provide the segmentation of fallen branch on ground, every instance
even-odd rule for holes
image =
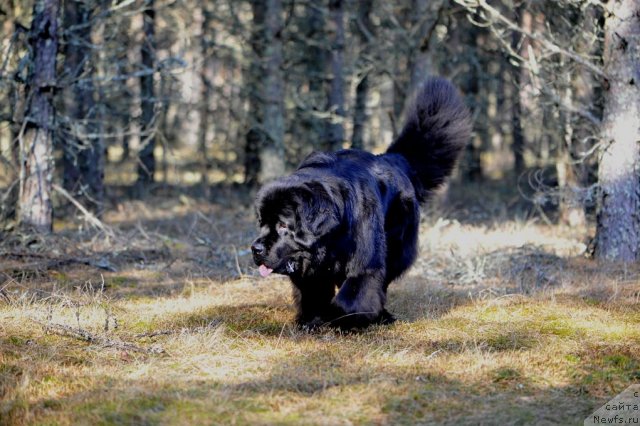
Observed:
[[[94,334],[86,330],[61,324],[51,323],[47,323],[31,318],[32,321],[42,326],[46,332],[77,339],[101,346],[107,348],[113,348],[128,351],[151,354],[157,354],[164,353],[164,349],[157,347],[152,347],[148,348],[142,347],[129,343],[111,339],[106,337]]]
[[[52,188],[73,204],[84,216],[86,221],[93,226],[103,232],[110,237],[114,237],[115,235],[114,231],[97,218],[95,215],[88,210],[79,202],[67,191],[63,188],[56,184],[52,184]]]
[[[89,258],[61,257],[57,258],[35,253],[12,252],[6,251],[0,251],[0,258],[6,259],[13,258],[32,258],[43,259],[43,261],[24,264],[10,269],[17,270],[47,270],[71,264],[81,264],[112,272],[116,272],[116,268],[106,259],[102,258],[97,260]],[[4,271],[3,267],[0,271]]]
[[[154,337],[162,335],[168,335],[173,334],[177,331],[171,330],[161,330],[159,331],[147,332],[134,335],[135,338],[139,338]]]
[[[192,328],[188,328],[184,327],[180,329],[173,330],[169,329],[151,331],[137,334],[132,337],[139,338],[155,337],[157,336],[177,334],[190,333],[202,333],[210,331],[215,329],[224,322],[219,318],[214,318],[206,325]]]

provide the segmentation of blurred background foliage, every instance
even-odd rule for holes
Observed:
[[[579,0],[510,1],[458,0],[320,0],[206,1],[184,0],[38,0],[38,4],[55,3],[58,22],[55,83],[51,89],[55,117],[50,123],[55,170],[49,179],[63,189],[51,195],[58,213],[72,198],[99,215],[113,204],[113,197],[138,196],[175,186],[207,196],[215,187],[250,188],[293,169],[310,151],[359,148],[382,153],[402,125],[403,112],[417,84],[432,75],[444,76],[456,83],[473,113],[474,131],[455,178],[459,182],[502,182],[542,208],[552,208],[559,221],[579,225],[596,206],[597,159],[608,80],[603,70],[606,4]],[[15,216],[20,183],[20,139],[29,125],[29,92],[34,60],[34,0],[10,0],[0,7],[1,30],[0,93],[0,177],[2,220],[6,225]]]

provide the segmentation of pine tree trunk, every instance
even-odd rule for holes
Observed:
[[[586,224],[586,219],[583,207],[580,201],[574,194],[574,189],[578,187],[581,183],[577,171],[577,165],[574,164],[575,143],[572,113],[559,107],[559,117],[562,125],[561,130],[562,134],[558,146],[558,152],[556,160],[556,170],[558,182],[558,187],[561,195],[558,206],[559,214],[559,221],[574,227]],[[565,105],[570,105],[574,103],[573,82],[573,71],[569,71],[561,79],[565,86],[561,89],[563,94],[563,101]],[[565,64],[561,63],[563,69]]]
[[[330,80],[328,98],[328,110],[333,116],[328,123],[327,134],[327,143],[323,150],[328,151],[334,151],[341,148],[341,145],[345,138],[344,129],[345,106],[344,81],[344,57],[345,37],[343,0],[329,0],[329,9],[331,29],[329,36],[331,41],[331,47],[329,64],[330,70]]]
[[[406,35],[403,31],[409,31],[412,22],[410,6],[400,10],[398,18],[403,28],[396,30],[393,35],[395,48],[393,55],[394,59],[393,70],[393,107],[390,115],[393,133],[393,139],[395,139],[399,130],[398,126],[402,124],[402,116],[405,102],[407,98],[410,84],[411,74],[409,66],[409,58],[413,53],[413,45],[408,45]]]
[[[324,5],[325,1],[305,5],[305,38],[306,42],[304,60],[309,96],[309,111],[306,115],[305,122],[308,133],[303,136],[312,142],[314,151],[324,149],[326,134],[325,120],[315,113],[324,109],[326,102],[325,75],[328,51],[318,42],[325,39],[325,20],[321,9]]]
[[[84,4],[73,0],[64,2],[64,26],[69,29],[65,35],[64,56],[64,74],[73,87],[71,93],[65,93],[65,112],[71,119],[69,136],[64,137],[61,142],[63,153],[62,159],[63,171],[63,187],[70,193],[77,197],[82,186],[80,168],[78,161],[78,153],[84,149],[82,145],[83,121],[86,111],[83,100],[86,84],[77,81],[84,74],[84,67],[88,59],[86,45],[89,25],[84,18],[86,14]],[[80,29],[74,31],[70,28],[80,25]]]
[[[617,0],[607,3],[612,12],[606,19],[604,55],[605,71],[608,77],[603,120],[603,146],[599,165],[598,176],[601,195],[597,224],[595,255],[600,258],[618,261],[630,262],[638,259],[640,239],[640,201],[639,178],[640,158],[638,144],[640,137],[640,83],[637,71],[640,67],[640,4],[634,0]]]
[[[285,169],[284,140],[284,91],[282,34],[282,7],[281,0],[266,0],[265,24],[264,79],[262,86],[263,100],[264,104],[263,111],[263,128],[266,135],[260,154],[260,181],[265,182],[283,175]]]
[[[3,194],[0,195],[0,223],[4,223],[8,219],[15,219],[18,212],[19,186],[19,176],[17,172],[20,167],[20,152],[19,137],[21,125],[19,125],[23,120],[24,105],[26,98],[22,92],[25,86],[10,84],[6,93],[6,100],[12,107],[8,128],[9,146],[6,155],[6,159],[10,162],[12,166],[9,170],[9,181],[12,182]],[[20,4],[16,1],[9,2],[9,9],[4,23],[0,26],[0,30],[7,34],[12,34],[17,35],[19,25],[16,18],[20,12]],[[18,57],[17,51],[13,50],[10,52],[6,52],[7,57],[5,60]]]
[[[143,15],[143,28],[144,38],[141,50],[141,61],[144,69],[144,73],[140,78],[141,93],[142,125],[142,132],[143,136],[141,140],[143,144],[139,154],[138,174],[137,183],[140,191],[147,191],[149,184],[154,182],[156,163],[154,155],[155,143],[155,137],[152,133],[153,131],[155,111],[155,101],[154,78],[153,71],[155,68],[155,17],[154,0],[146,0],[145,9]]]
[[[484,123],[484,121],[478,120],[474,125],[474,133],[470,142],[466,144],[461,163],[461,173],[464,180],[470,182],[480,182],[483,178],[481,155],[484,147],[488,145],[487,141],[488,135],[478,126],[479,122]],[[481,91],[481,83],[480,72],[481,66],[471,66],[468,72],[463,75],[465,77],[459,79],[460,90],[465,94],[471,109],[475,111],[475,115],[484,114],[486,110],[486,96]],[[475,56],[481,43],[479,33],[483,30],[476,26],[472,26],[466,31],[457,31],[454,36],[453,42],[463,46],[468,46],[467,50],[465,54],[471,56]]]
[[[446,4],[444,0],[429,1],[425,0],[413,0],[405,12],[404,20],[408,21],[409,27],[406,34],[397,39],[398,46],[406,44],[407,40],[411,40],[410,45],[402,50],[403,57],[397,58],[394,91],[394,122],[401,122],[400,118],[404,115],[405,110],[412,101],[412,96],[422,82],[432,74],[430,44],[436,25],[444,12]]]
[[[264,134],[262,127],[263,104],[260,89],[262,70],[262,55],[265,43],[264,37],[265,15],[266,10],[264,2],[260,0],[253,0],[252,9],[253,16],[250,41],[251,49],[250,63],[246,72],[245,85],[247,91],[249,128],[245,137],[244,160],[244,181],[246,186],[253,187],[258,185],[261,166],[259,152],[264,143]]]
[[[366,106],[369,89],[369,75],[365,74],[361,78],[356,87],[356,96],[354,105],[353,122],[353,132],[351,140],[351,149],[364,149],[364,132],[367,121],[367,110]]]
[[[364,131],[367,120],[367,112],[366,107],[369,88],[369,64],[371,52],[371,44],[375,41],[371,39],[374,35],[374,27],[371,21],[370,16],[372,8],[372,0],[361,0],[358,4],[358,21],[360,37],[362,48],[361,58],[364,58],[364,63],[360,65],[363,70],[361,71],[362,75],[356,87],[356,96],[354,104],[353,123],[353,131],[351,144],[351,148],[360,149],[364,149]]]
[[[514,89],[512,99],[511,117],[512,127],[512,150],[514,157],[514,171],[517,179],[525,170],[525,165],[524,154],[526,142],[524,136],[522,123],[523,105],[523,88],[527,78],[527,72],[524,66],[513,66],[512,73],[514,84]],[[512,48],[517,51],[520,56],[524,58],[528,58],[528,51],[530,39],[514,31],[512,38]],[[516,9],[516,20],[519,26],[527,31],[531,31],[531,23],[532,17],[530,12],[526,10],[524,4]]]
[[[517,178],[525,171],[524,151],[525,147],[525,142],[522,124],[522,109],[520,88],[522,79],[521,78],[522,71],[519,69],[514,69],[515,89],[512,98],[511,123],[512,125],[512,150],[514,157],[514,171]]]
[[[415,92],[417,88],[432,72],[430,45],[433,29],[439,19],[439,14],[442,13],[444,1],[414,0],[412,8],[412,27],[417,30],[417,44],[415,49],[409,56],[409,61],[410,79],[408,91],[407,91],[410,96]],[[405,107],[412,101],[409,99],[405,99]],[[430,16],[430,19],[424,19],[425,16]]]
[[[25,132],[21,142],[21,167],[19,203],[19,218],[21,226],[48,233],[52,231],[53,211],[51,196],[53,168],[53,155],[52,142],[54,123],[53,95],[56,85],[56,58],[58,43],[58,15],[59,5],[58,0],[37,0],[34,6],[33,20],[29,36],[33,62],[33,68],[29,79],[27,91],[29,99],[25,118],[26,122]]]
[[[268,181],[282,175],[285,169],[284,152],[284,90],[282,40],[282,6],[280,0],[254,0],[252,4],[253,24],[251,43],[253,55],[248,72],[247,86],[248,90],[250,127],[246,136],[245,153],[245,184],[251,186]]]
[[[63,186],[80,202],[97,213],[101,213],[103,207],[104,191],[104,149],[103,140],[98,134],[96,106],[94,100],[94,88],[91,78],[94,74],[91,64],[91,56],[88,47],[92,44],[91,33],[90,11],[84,2],[73,0],[65,2],[64,19],[67,35],[65,50],[65,74],[73,83],[73,93],[66,96],[66,113],[72,120],[70,136],[63,141]]]
[[[201,95],[199,113],[199,130],[198,135],[200,155],[201,171],[202,175],[200,183],[205,191],[208,184],[208,173],[211,166],[208,156],[208,138],[210,122],[210,112],[209,107],[213,94],[211,88],[211,82],[209,78],[210,68],[212,66],[210,58],[211,54],[210,50],[212,45],[213,35],[213,31],[210,27],[212,14],[208,9],[206,3],[202,5],[201,44],[201,53],[203,61],[200,71],[200,93]]]

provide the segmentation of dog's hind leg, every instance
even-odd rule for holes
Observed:
[[[389,284],[403,274],[413,263],[417,255],[417,247],[419,220],[419,211],[417,201],[412,197],[406,195],[403,197],[398,196],[390,205],[385,218],[385,233],[387,245],[386,262],[385,292]]]

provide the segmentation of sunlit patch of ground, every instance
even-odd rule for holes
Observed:
[[[1,245],[5,256],[0,267],[0,418],[2,424],[466,424],[576,424],[611,397],[640,379],[640,268],[598,264],[584,256],[589,230],[545,225],[543,221],[502,217],[493,222],[447,218],[438,212],[426,216],[421,227],[421,257],[408,275],[390,287],[389,308],[400,319],[395,324],[344,334],[328,329],[310,335],[293,327],[289,282],[277,277],[259,278],[246,248],[255,229],[251,208],[207,203],[181,197],[148,203],[124,202],[104,218],[114,235],[82,231],[68,224],[54,237],[15,236]]]

